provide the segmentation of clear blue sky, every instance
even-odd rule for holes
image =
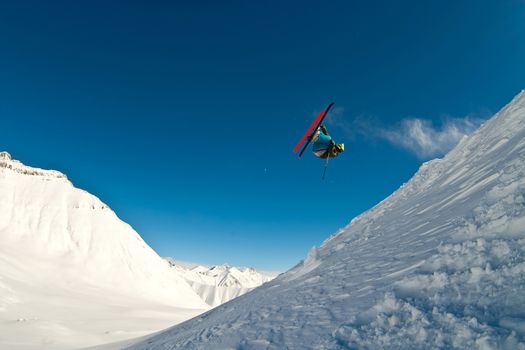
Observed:
[[[0,6],[0,148],[27,164],[64,171],[76,186],[87,190],[104,200],[123,220],[131,224],[160,255],[210,264],[225,262],[268,270],[286,270],[304,257],[310,247],[317,244],[395,190],[414,173],[425,158],[402,146],[404,120],[421,119],[438,134],[449,120],[481,120],[500,108],[525,86],[525,1],[299,1],[3,1]],[[334,100],[338,108],[326,123],[335,140],[346,144],[346,154],[331,161],[325,182],[321,178],[324,163],[308,153],[299,160],[291,150],[317,112]]]

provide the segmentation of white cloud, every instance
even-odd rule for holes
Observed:
[[[455,118],[447,117],[442,119],[441,125],[435,126],[431,120],[419,118],[405,118],[395,126],[385,127],[381,120],[376,117],[368,115],[360,115],[350,118],[344,117],[345,111],[343,107],[337,107],[331,112],[326,121],[330,131],[337,130],[332,133],[338,137],[341,132],[348,143],[362,137],[371,140],[386,140],[392,144],[407,150],[423,160],[443,156],[459,142],[463,136],[470,134],[478,128],[484,120],[474,116],[469,116],[462,118]]]
[[[436,127],[428,120],[417,118],[408,118],[403,120],[398,127],[390,129],[380,129],[378,135],[395,145],[402,147],[413,153],[421,159],[425,159],[444,155],[457,144],[462,137],[471,133],[478,128],[482,121],[481,119],[467,117],[462,119],[456,118],[450,118],[445,120],[441,127]]]

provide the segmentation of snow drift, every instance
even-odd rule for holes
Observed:
[[[209,308],[181,276],[175,274],[167,262],[157,255],[129,225],[120,220],[110,208],[93,195],[74,187],[63,173],[30,167],[12,159],[8,153],[1,152],[0,160],[0,347],[12,349],[20,348],[72,348],[146,334],[191,317]]]
[[[432,348],[494,348],[525,349],[525,92],[523,91],[504,108],[469,137],[465,137],[445,158],[424,163],[413,178],[381,203],[353,220],[350,224],[326,240],[321,247],[312,249],[305,260],[290,271],[236,299],[135,345],[129,349],[263,349]]]

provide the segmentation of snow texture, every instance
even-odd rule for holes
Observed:
[[[128,349],[378,349],[404,349],[451,348],[466,349],[525,349],[525,92],[521,91],[509,104],[471,135],[462,139],[444,158],[424,163],[413,178],[375,207],[352,220],[350,224],[330,237],[318,248],[313,248],[303,262],[264,285],[208,312],[135,344]]]

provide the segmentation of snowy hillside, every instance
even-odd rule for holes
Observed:
[[[176,263],[173,259],[168,259],[173,269],[187,281],[198,295],[210,306],[215,307],[241,295],[273,279],[278,274],[267,274],[261,273],[252,268],[243,268],[231,267],[226,265],[209,267],[200,265],[192,265]]]
[[[12,159],[8,153],[2,152],[0,156],[0,349],[54,349],[78,347],[143,335],[189,318],[209,308],[192,289],[184,279],[173,272],[168,263],[158,256],[129,225],[121,221],[109,207],[92,195],[75,187],[59,172],[32,168]]]
[[[370,349],[444,348],[479,349],[502,348],[525,350],[525,92],[521,92],[510,103],[472,135],[465,138],[444,158],[424,164],[411,180],[389,197],[326,240],[321,247],[312,249],[304,261],[291,270],[268,283],[230,302],[135,345],[130,349],[345,349],[349,348]]]

